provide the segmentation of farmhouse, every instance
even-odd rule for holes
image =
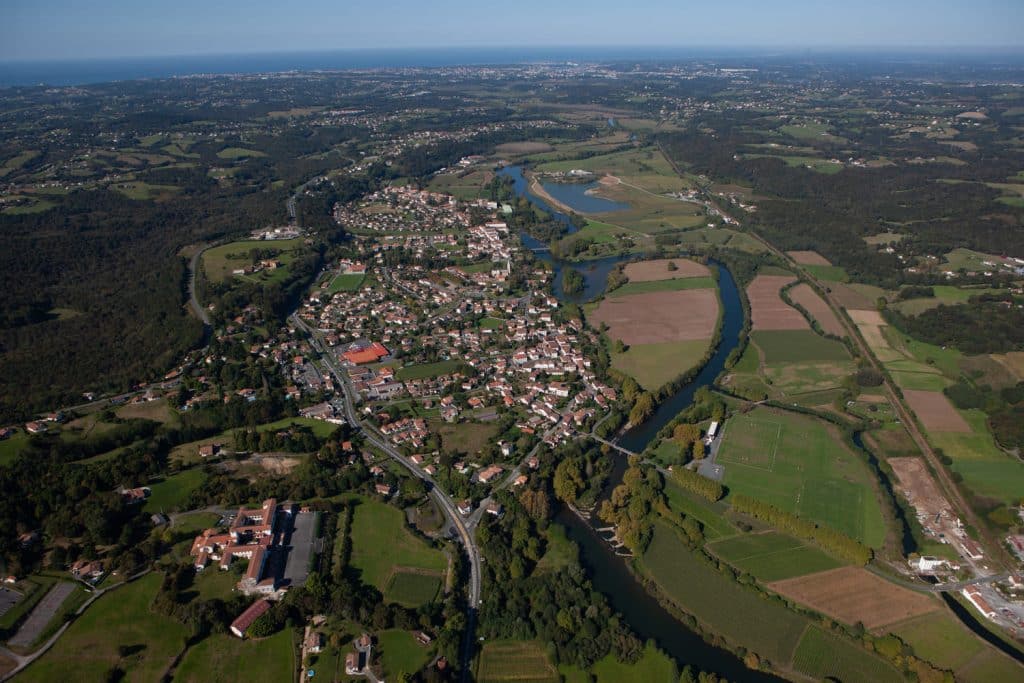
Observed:
[[[271,607],[270,602],[265,599],[259,599],[251,605],[231,623],[230,628],[231,632],[240,638],[244,638],[246,631],[257,619],[268,611]]]

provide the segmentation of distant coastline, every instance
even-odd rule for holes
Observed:
[[[524,64],[541,62],[570,63],[633,61],[679,61],[697,58],[713,60],[719,66],[746,66],[754,59],[787,60],[812,56],[825,61],[854,59],[860,61],[909,66],[917,59],[939,62],[956,61],[966,66],[976,61],[997,59],[1015,67],[1024,66],[1024,51],[1011,48],[919,48],[906,50],[853,48],[812,49],[798,48],[756,48],[641,46],[506,46],[482,47],[330,50],[303,52],[258,53],[45,60],[0,60],[0,88],[26,86],[72,86],[134,80],[209,75],[274,73],[294,71],[317,71]]]

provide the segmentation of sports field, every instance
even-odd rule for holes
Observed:
[[[749,413],[732,417],[725,424],[717,461],[725,466],[724,484],[733,491],[751,496],[808,519],[824,523],[873,547],[881,547],[886,531],[884,519],[875,491],[875,480],[865,464],[842,444],[835,429],[815,418],[759,407]]]
[[[774,532],[741,535],[711,543],[707,546],[710,551],[733,566],[754,576],[765,583],[840,567],[841,563],[813,546],[792,537]]]
[[[409,571],[431,575],[439,581],[447,565],[444,554],[428,545],[405,528],[405,520],[403,512],[397,508],[373,500],[363,499],[355,509],[351,530],[352,548],[351,566],[361,571],[361,579],[381,590],[387,600],[410,599],[414,597],[422,597],[425,593],[425,581],[395,577]],[[397,590],[397,595],[391,594],[390,589]]]
[[[328,288],[328,292],[332,294],[339,292],[353,292],[358,290],[365,279],[365,274],[359,273],[352,273],[348,274],[338,274],[332,281]]]
[[[547,655],[544,644],[538,641],[493,641],[485,644],[481,650],[477,665],[476,680],[482,683],[559,683],[560,679],[557,670]]]

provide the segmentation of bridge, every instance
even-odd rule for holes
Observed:
[[[613,442],[607,440],[592,433],[586,436],[614,449],[627,456],[634,456],[638,454],[623,447]]]

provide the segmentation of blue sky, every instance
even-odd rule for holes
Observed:
[[[305,0],[301,2],[258,0],[0,0],[0,60],[29,60],[408,47],[605,45],[751,48],[760,47],[1024,47],[1024,0],[585,0],[521,0],[498,2],[483,0]]]

